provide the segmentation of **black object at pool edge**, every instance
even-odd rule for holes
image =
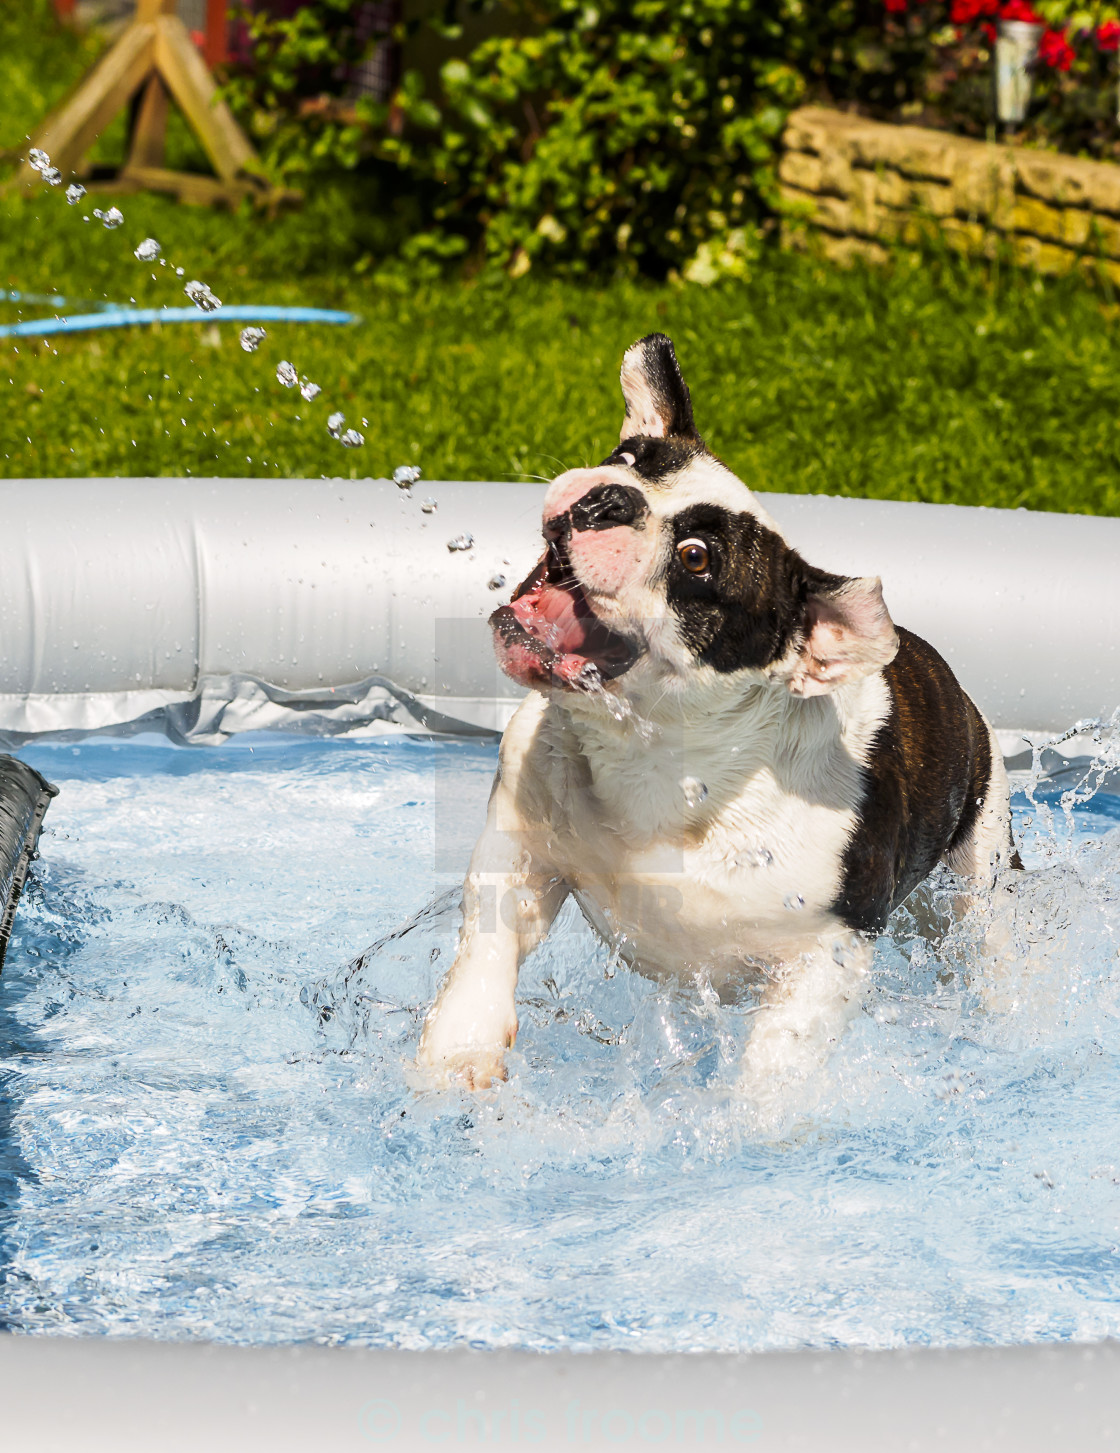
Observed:
[[[18,903],[30,861],[35,857],[42,821],[51,800],[59,790],[25,763],[11,756],[0,756],[0,971],[2,967]]]

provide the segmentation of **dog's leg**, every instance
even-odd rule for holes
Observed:
[[[856,933],[840,930],[818,941],[792,961],[776,967],[762,995],[752,1034],[746,1046],[739,1083],[740,1091],[753,1102],[763,1104],[786,1096],[792,1087],[810,1079],[823,1066],[860,1006],[873,954],[870,943]]]
[[[519,969],[523,960],[546,935],[568,892],[568,886],[547,868],[535,865],[521,835],[498,828],[500,805],[506,822],[511,805],[500,801],[505,795],[500,784],[492,799],[486,828],[475,849],[463,890],[462,921],[457,956],[424,1023],[417,1059],[429,1083],[444,1084],[456,1079],[477,1090],[505,1077],[504,1052],[515,1040],[518,1024],[514,997]]]

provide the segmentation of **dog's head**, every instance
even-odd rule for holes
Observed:
[[[598,467],[570,470],[552,481],[543,514],[546,554],[491,621],[500,663],[507,674],[524,685],[578,692],[679,687],[694,683],[780,683],[796,696],[822,695],[886,665],[897,651],[897,638],[876,578],[844,578],[812,568],[787,543],[745,484],[706,448],[695,427],[691,401],[670,339],[657,333],[635,343],[624,355],[620,377],[626,410],[619,447]]]

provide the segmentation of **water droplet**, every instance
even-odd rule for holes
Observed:
[[[241,348],[248,353],[255,352],[266,335],[266,330],[258,327],[247,327],[241,331],[239,340]]]
[[[152,262],[160,255],[162,248],[157,240],[149,237],[141,242],[134,252],[135,257],[142,262]]]
[[[506,577],[500,573],[496,573],[489,578],[488,585],[489,590],[500,590],[504,588],[506,584]]]
[[[686,805],[691,808],[697,807],[708,797],[708,790],[705,784],[697,778],[691,777],[684,777],[679,784],[685,799]]]
[[[426,514],[431,514],[435,512],[438,506],[437,501],[433,498],[429,497],[421,504],[421,511]]]
[[[65,195],[66,201],[72,206],[77,204],[86,194],[86,189],[83,185],[76,183],[72,183],[67,188]]]
[[[288,360],[283,360],[278,365],[276,371],[277,381],[286,388],[295,387],[298,383],[298,375],[292,364]]]
[[[790,894],[785,897],[783,901],[783,905],[787,911],[794,912],[798,912],[804,909],[805,901],[801,894]]]
[[[305,401],[313,401],[322,391],[320,385],[305,379],[300,386],[300,391],[302,396]]]
[[[124,217],[120,210],[116,207],[112,207],[103,213],[99,214],[96,210],[94,215],[99,216],[104,227],[109,230],[115,229],[122,225],[124,221]]]
[[[62,179],[62,174],[57,168],[51,167],[43,168],[41,175],[45,181],[52,186],[60,186]]]
[[[734,861],[735,866],[755,869],[769,867],[774,861],[773,853],[765,846],[751,848],[736,857]]]
[[[41,172],[45,171],[50,165],[50,156],[44,151],[37,148],[32,148],[29,153],[28,158],[29,165],[35,170]]]
[[[340,441],[343,446],[349,448],[361,447],[364,443],[364,436],[355,429],[351,428],[346,430],[341,436]]]
[[[600,670],[595,662],[586,662],[579,672],[574,684],[590,692],[602,691],[602,682]]]
[[[184,269],[181,267],[176,267],[175,270],[176,276],[181,277],[184,275]]]
[[[421,471],[419,467],[401,465],[394,470],[392,478],[394,483],[400,488],[406,490],[410,489],[421,478]]]
[[[330,415],[327,422],[327,428],[330,435],[336,439],[340,438],[343,427],[345,423],[345,417],[341,412],[337,412]]]
[[[474,538],[472,534],[468,533],[463,533],[453,538],[447,542],[447,548],[450,553],[469,551],[474,545]]]
[[[197,280],[192,280],[185,285],[184,292],[200,311],[208,313],[217,311],[222,305],[220,300],[215,296],[207,285]]]

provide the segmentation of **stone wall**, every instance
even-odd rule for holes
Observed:
[[[1120,166],[1003,144],[980,142],[929,129],[886,124],[819,107],[805,107],[791,114],[784,138],[779,178],[788,210],[782,233],[788,245],[798,246],[813,238],[828,256],[843,260],[860,255],[883,261],[891,244],[913,245],[932,233],[940,233],[952,246],[971,253],[992,253],[999,245],[1008,246],[1017,261],[1051,274],[1079,266],[1099,266],[1120,283]]]

